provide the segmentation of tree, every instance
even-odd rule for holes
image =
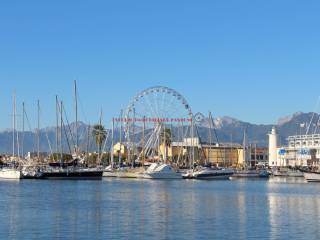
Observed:
[[[171,146],[172,140],[171,130],[166,128],[165,127],[162,131],[161,129],[160,136],[160,144],[163,144],[164,146],[164,155],[163,157],[165,158],[164,161],[167,161],[167,147],[170,146]]]
[[[171,130],[167,128],[163,129],[165,130],[161,130],[160,135],[160,143],[163,144],[165,143],[165,146],[170,146],[172,142],[171,136],[172,138]]]
[[[102,147],[103,144],[106,139],[107,134],[106,130],[104,126],[100,124],[97,124],[93,126],[92,134],[95,139],[96,144],[98,147],[98,159],[100,159],[100,158]]]

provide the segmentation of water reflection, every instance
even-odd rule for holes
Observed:
[[[169,181],[129,180],[109,179],[101,182],[53,181],[40,181],[0,182],[0,205],[0,239],[36,239],[158,239],[246,239],[250,238],[267,239],[300,238],[319,239],[320,213],[320,184],[305,184],[305,182],[288,181],[272,179],[268,181],[195,181]]]

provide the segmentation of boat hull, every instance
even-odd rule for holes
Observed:
[[[312,182],[320,182],[320,173],[304,173],[304,178],[307,180],[305,181]]]
[[[193,177],[193,179],[204,180],[227,180],[234,174],[232,173],[224,173],[220,174],[195,174]]]
[[[0,172],[0,179],[20,179],[21,177],[21,172],[19,170],[13,169],[1,169]]]
[[[178,173],[166,173],[156,172],[154,173],[150,173],[142,174],[142,176],[141,177],[145,179],[182,179],[182,175],[181,175]]]
[[[231,176],[233,179],[236,178],[269,178],[270,174],[266,171],[258,172],[260,171],[252,171],[248,170],[250,171],[240,171],[236,172]]]
[[[103,171],[97,171],[61,171],[43,172],[41,178],[41,179],[56,180],[100,180],[102,179]]]

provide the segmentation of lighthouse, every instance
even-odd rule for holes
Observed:
[[[269,166],[277,166],[277,140],[278,136],[275,127],[273,127],[270,134],[268,134],[269,138]]]

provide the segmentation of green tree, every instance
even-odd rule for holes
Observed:
[[[92,134],[95,139],[96,144],[98,147],[98,159],[100,159],[100,158],[102,147],[103,144],[106,139],[107,134],[106,130],[104,126],[100,124],[97,124],[93,126]]]
[[[161,130],[160,135],[160,143],[163,144],[165,143],[165,146],[170,146],[172,142],[172,137],[171,130],[167,128],[163,129],[165,130]]]

